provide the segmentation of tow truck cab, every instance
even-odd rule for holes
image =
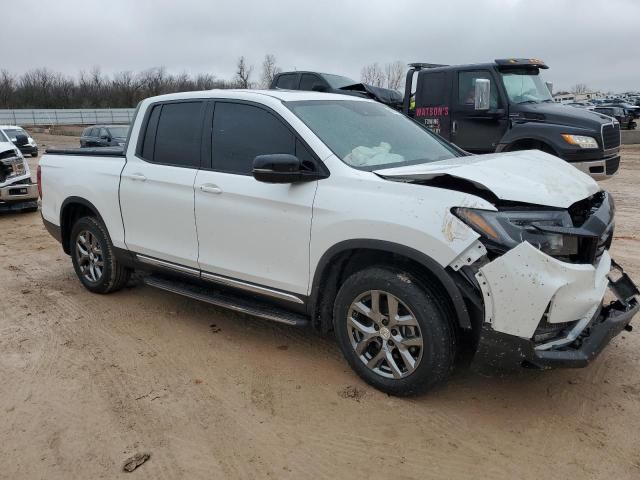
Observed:
[[[419,63],[411,64],[406,77],[403,111],[441,136],[471,153],[482,153],[534,149],[539,149],[558,156],[596,179],[608,178],[618,170],[620,159],[620,124],[609,117],[598,113],[559,104],[553,102],[549,85],[543,81],[540,71],[549,67],[538,59],[496,59],[494,63],[450,66]]]

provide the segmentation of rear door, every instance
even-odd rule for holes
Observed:
[[[450,107],[451,97],[451,82],[449,78],[452,73],[445,71],[433,71],[426,70],[419,73],[416,88],[415,110],[414,119],[427,127],[435,133],[450,141],[451,131],[451,111]]]
[[[194,181],[200,164],[203,120],[206,102],[197,100],[154,104],[149,109],[141,129],[139,141],[134,155],[127,158],[127,163],[122,173],[120,200],[125,232],[125,242],[129,250],[151,257],[190,267],[197,268],[198,249],[194,211]]]
[[[506,106],[502,104],[499,93],[497,79],[490,70],[461,70],[456,73],[457,77],[454,81],[455,92],[453,98],[452,127],[451,141],[469,152],[494,152],[500,140],[508,128],[508,118]],[[488,111],[475,111],[475,83],[477,79],[487,79],[491,81],[490,96],[490,107]]]
[[[294,184],[271,184],[259,182],[252,176],[253,159],[258,155],[279,153],[294,154],[303,161],[315,162],[309,150],[296,136],[293,130],[275,113],[263,106],[246,102],[216,101],[211,125],[212,163],[198,172],[196,181],[195,206],[199,244],[199,264],[204,276],[212,274],[305,295],[309,278],[309,247],[313,202],[318,182],[306,182]]]

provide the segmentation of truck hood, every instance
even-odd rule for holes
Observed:
[[[517,115],[523,120],[541,121],[545,123],[560,124],[590,131],[595,134],[599,134],[602,125],[612,123],[611,118],[607,116],[594,111],[556,103],[545,102],[536,104],[523,104],[517,105]]]
[[[434,186],[439,186],[434,179],[451,177],[469,182],[478,189],[490,192],[500,200],[561,208],[567,208],[576,202],[597,193],[600,189],[598,185],[593,179],[557,157],[537,150],[530,150],[504,153],[457,157],[441,161],[416,165],[378,170],[373,172],[386,179],[418,183],[424,182]],[[447,182],[441,188],[449,188]]]

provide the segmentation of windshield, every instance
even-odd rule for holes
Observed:
[[[501,72],[503,83],[510,101],[517,104],[547,102],[553,101],[549,90],[537,70],[529,69],[522,69],[512,70],[511,69]]]
[[[331,88],[335,89],[339,89],[343,87],[352,85],[360,83],[356,81],[347,77],[340,76],[331,74],[323,74],[324,79],[328,82]]]
[[[28,134],[22,129],[5,129],[4,131],[9,138],[13,139],[18,135],[22,134],[23,135],[28,136]]]
[[[357,169],[370,170],[433,162],[459,156],[455,150],[426,129],[398,112],[376,102],[349,100],[323,100],[321,101],[302,101],[286,102],[286,106],[310,128],[343,162]]]
[[[2,130],[0,130],[0,143],[5,142],[10,142],[10,141]]]
[[[128,133],[129,128],[127,127],[109,127],[109,130],[112,136],[112,137],[121,138],[126,138]]]

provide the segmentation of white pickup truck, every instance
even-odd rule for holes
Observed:
[[[636,286],[609,257],[614,221],[614,200],[593,180],[559,158],[537,151],[470,156],[396,111],[370,100],[315,92],[211,90],[154,97],[141,102],[125,148],[49,150],[40,163],[43,220],[49,232],[60,241],[84,287],[93,292],[110,294],[126,284],[133,269],[147,271],[147,285],[274,321],[333,332],[348,363],[366,382],[390,394],[406,395],[426,390],[446,381],[462,352],[494,365],[541,368],[586,366],[625,327],[639,309]],[[602,300],[609,288],[618,299],[605,305]]]
[[[38,194],[36,184],[32,182],[29,166],[18,147],[14,145],[1,128],[0,130],[0,212],[13,211],[11,212],[22,211],[32,212],[38,210]],[[21,145],[26,143],[29,137],[23,136],[19,139]]]

